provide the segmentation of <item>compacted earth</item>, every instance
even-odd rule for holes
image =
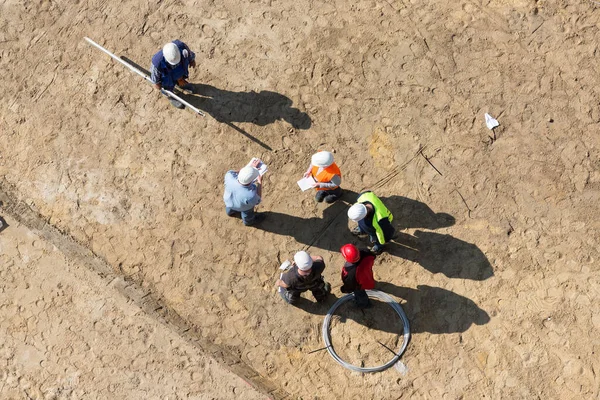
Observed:
[[[598,62],[600,4],[591,0],[328,1],[292,0],[221,1],[179,0],[7,1],[0,2],[0,215],[7,221],[0,235],[1,397],[12,399],[114,398],[439,399],[591,399],[600,397],[600,221],[600,69]],[[381,373],[363,374],[345,368],[328,355],[321,333],[324,316],[340,294],[341,245],[349,242],[365,248],[369,243],[350,234],[346,211],[363,190],[373,190],[392,211],[398,235],[374,264],[377,288],[399,301],[409,318],[412,338],[398,365]],[[371,309],[357,310],[348,303],[338,309],[330,326],[332,345],[346,362],[367,367],[385,364],[402,343],[403,325],[388,304],[376,301]],[[207,115],[175,109],[151,85],[87,43],[85,36],[147,70],[152,55],[168,41],[181,38],[196,54],[198,67],[189,74],[194,91],[181,96]],[[325,304],[316,304],[309,293],[298,308],[284,304],[275,291],[280,264],[301,249],[324,257],[332,294]],[[222,199],[224,173],[242,167],[257,156],[268,165],[260,211],[267,217],[253,228],[225,214]],[[301,192],[296,184],[317,150],[332,151],[342,172],[344,197],[333,205],[315,203],[312,191]],[[485,127],[485,112],[501,123],[494,131]]]

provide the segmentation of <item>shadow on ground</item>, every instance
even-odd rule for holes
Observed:
[[[0,232],[1,232],[8,228],[8,224],[7,223],[3,217],[0,217]],[[0,204],[1,206],[1,202]]]
[[[401,196],[382,197],[382,200],[394,215],[393,223],[397,230],[396,238],[386,246],[386,250],[390,255],[400,257],[419,264],[432,273],[441,273],[450,278],[456,278],[476,280],[485,280],[493,275],[493,269],[487,258],[476,245],[461,240],[449,235],[426,231],[415,230],[414,236],[398,231],[402,229],[415,228],[436,229],[453,225],[455,221],[453,217],[444,213],[435,213],[424,203]],[[353,243],[362,249],[370,244],[367,238],[358,238],[349,233],[346,213],[348,208],[357,198],[357,193],[347,190],[341,200],[324,209],[322,218],[315,217],[303,218],[272,211],[265,211],[266,218],[257,228],[276,234],[293,237],[296,241],[310,247],[337,252],[345,243]],[[317,256],[318,251],[310,250]]]
[[[403,299],[407,301],[402,306],[411,324],[411,332],[416,333],[426,332],[436,334],[465,332],[472,325],[484,325],[490,321],[490,317],[484,310],[480,308],[470,299],[445,289],[423,285],[418,285],[416,289],[397,286],[391,283],[378,282],[377,289]]]
[[[236,92],[219,89],[211,85],[189,83],[190,91],[182,92],[175,88],[174,93],[195,107],[209,114],[218,121],[227,125],[249,139],[267,150],[272,151],[270,146],[238,126],[233,122],[243,122],[252,123],[259,126],[265,126],[279,120],[283,120],[289,123],[294,129],[305,130],[311,127],[312,122],[309,116],[296,108],[292,107],[293,101],[284,95],[272,91],[248,92]],[[145,74],[150,77],[149,71],[126,56],[120,58]]]
[[[391,283],[378,282],[376,289],[405,300],[402,306],[411,324],[410,329],[412,333],[448,334],[465,332],[473,325],[484,325],[490,321],[490,316],[470,299],[445,289],[420,284],[416,289],[397,286]],[[351,301],[338,308],[335,313],[339,322],[343,323],[346,319],[350,319],[368,328],[401,335],[403,331],[401,319],[387,304],[378,300],[370,299],[374,307],[366,309],[359,309],[354,307]],[[317,303],[308,299],[312,296],[308,292],[302,295],[309,298],[302,298],[295,307],[315,315],[325,315],[338,298],[332,293],[324,303]]]
[[[193,93],[183,96],[184,100],[206,112],[218,121],[226,123],[241,122],[252,123],[259,126],[265,126],[279,120],[287,121],[294,129],[305,130],[311,128],[311,119],[307,114],[292,106],[292,100],[285,96],[276,92],[266,91],[235,92],[221,89],[205,84],[190,84]]]

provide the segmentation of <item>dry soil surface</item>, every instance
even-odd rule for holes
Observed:
[[[256,392],[239,377],[226,370],[214,360],[202,354],[178,335],[148,316],[138,307],[125,299],[112,285],[108,285],[88,269],[67,259],[58,249],[15,221],[9,219],[10,226],[0,234],[0,289],[2,294],[0,334],[0,394],[3,399],[170,399],[182,398],[203,399],[263,399],[267,397]]]
[[[222,349],[227,366],[242,366],[259,386],[279,398],[450,398],[598,398],[600,394],[600,288],[599,261],[600,138],[600,69],[597,61],[600,7],[595,1],[494,0],[490,1],[311,1],[305,0],[219,1],[56,1],[35,2],[5,1],[0,6],[0,130],[0,188],[10,195],[10,213],[32,212],[106,261],[117,275],[152,294],[190,326],[198,339]],[[345,211],[362,189],[373,189],[393,211],[399,235],[375,264],[379,288],[401,301],[411,322],[413,338],[399,368],[368,376],[350,372],[334,362],[322,348],[321,324],[328,307],[339,295],[340,244],[367,244],[349,234]],[[165,42],[179,37],[197,52],[198,68],[191,73],[196,93],[186,98],[208,114],[203,118],[173,108],[152,87],[85,42],[84,35],[143,66]],[[326,259],[325,277],[335,288],[329,304],[315,305],[309,295],[302,309],[285,305],[273,290],[279,263],[303,247]],[[240,168],[256,155],[269,165],[261,209],[268,217],[259,228],[247,228],[222,210],[222,181],[226,170]],[[377,307],[368,315],[336,319],[334,340],[352,361],[383,362],[391,355],[372,340],[398,343],[385,307]],[[315,204],[311,193],[299,191],[295,184],[318,148],[334,151],[348,193],[335,205]],[[502,124],[492,132],[484,126],[486,111]],[[91,381],[87,390],[101,390]]]

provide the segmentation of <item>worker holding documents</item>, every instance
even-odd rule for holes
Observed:
[[[254,208],[261,202],[262,190],[262,178],[261,171],[266,172],[266,165],[264,168],[261,160],[257,159],[253,159],[250,164],[237,171],[231,170],[226,173],[224,181],[225,186],[223,198],[225,203],[226,211],[227,215],[234,216],[240,212],[244,225],[249,226],[255,225],[264,219],[265,215],[260,213],[255,213]]]
[[[310,165],[304,175],[304,181],[314,179],[310,183],[317,191],[315,198],[317,202],[333,203],[342,196],[343,191],[340,186],[341,184],[341,173],[339,168],[334,161],[333,153],[326,151],[320,151],[312,156]]]
[[[358,223],[358,227],[353,229],[352,233],[356,235],[368,234],[371,242],[374,246],[370,250],[375,254],[380,254],[383,250],[384,244],[390,241],[395,234],[395,230],[391,224],[393,216],[380,199],[372,191],[365,191],[359,195],[356,203],[349,208],[348,213],[349,219]]]
[[[189,75],[189,67],[195,68],[195,53],[191,51],[187,45],[178,39],[168,43],[152,57],[151,74],[151,80],[159,90],[162,88],[172,91],[177,84],[180,88],[185,88],[188,84],[187,79]],[[181,102],[171,97],[170,101],[173,106],[181,109],[185,108]]]

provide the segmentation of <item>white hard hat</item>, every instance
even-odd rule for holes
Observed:
[[[312,156],[311,160],[311,164],[315,166],[325,168],[329,166],[334,163],[334,158],[332,153],[327,151],[319,151]]]
[[[348,218],[354,221],[359,221],[363,219],[364,219],[367,214],[367,209],[365,205],[361,203],[357,203],[355,204],[349,208],[348,213]]]
[[[311,256],[305,251],[298,251],[294,256],[294,260],[298,268],[299,269],[303,271],[307,271],[311,269],[312,267],[313,261]]]
[[[179,49],[175,43],[171,42],[166,44],[163,48],[163,55],[165,59],[168,63],[172,65],[178,65],[181,59],[181,55]]]
[[[240,170],[238,176],[238,181],[243,185],[248,185],[254,181],[258,176],[259,175],[259,171],[255,168],[251,166],[246,166]]]

